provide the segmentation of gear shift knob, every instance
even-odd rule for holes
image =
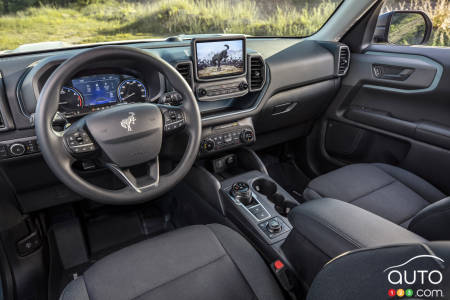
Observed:
[[[236,200],[240,201],[243,205],[247,206],[248,205],[252,202],[252,193],[250,188],[248,184],[244,182],[237,182],[232,185],[230,193]]]

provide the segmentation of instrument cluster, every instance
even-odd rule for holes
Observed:
[[[59,111],[69,117],[88,113],[92,111],[100,110],[121,103],[134,103],[150,101],[150,92],[144,81],[130,75],[118,74],[97,74],[74,78],[68,83],[62,87],[60,92]]]

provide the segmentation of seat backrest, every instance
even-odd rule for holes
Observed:
[[[353,299],[388,299],[397,295],[397,298],[446,299],[450,296],[450,241],[438,242],[396,245],[374,248],[370,248],[352,251],[338,257],[327,264],[316,277],[307,295],[307,300],[315,300],[332,299],[336,300]]]

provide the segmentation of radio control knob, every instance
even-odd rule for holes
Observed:
[[[201,88],[198,90],[199,95],[202,97],[207,95],[207,91],[205,89]]]
[[[241,82],[239,85],[239,90],[243,91],[248,89],[248,84],[245,82]]]
[[[206,139],[201,142],[201,151],[204,152],[209,152],[213,150],[214,150],[215,146],[215,142],[211,139]]]
[[[249,129],[244,129],[246,130],[243,130],[240,136],[241,141],[244,143],[249,143],[253,142],[254,138],[254,134],[253,131]]]
[[[25,146],[23,144],[19,143],[15,143],[11,145],[10,144],[9,149],[10,153],[15,156],[19,156],[24,154],[26,150]]]

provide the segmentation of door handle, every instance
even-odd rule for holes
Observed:
[[[403,81],[407,79],[414,71],[414,70],[415,69],[396,66],[388,65],[372,65],[372,68],[373,74],[376,78],[381,79],[399,81]]]

